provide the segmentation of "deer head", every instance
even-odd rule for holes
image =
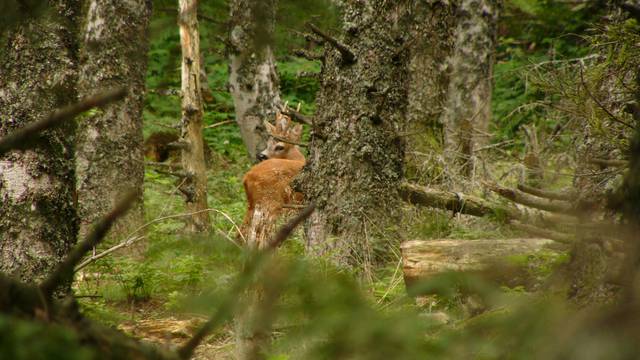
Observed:
[[[257,161],[263,161],[269,159],[284,159],[305,161],[304,155],[300,151],[297,145],[293,144],[289,142],[299,143],[302,135],[302,125],[291,126],[292,122],[289,117],[278,112],[276,116],[275,126],[266,121],[265,125],[269,136],[266,149],[257,155]]]

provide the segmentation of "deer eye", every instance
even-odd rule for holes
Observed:
[[[280,151],[284,150],[284,146],[282,145],[276,145],[275,150],[276,151]]]

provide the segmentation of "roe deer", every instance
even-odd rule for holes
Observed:
[[[265,123],[270,137],[265,150],[258,155],[261,162],[253,166],[244,176],[243,182],[248,204],[248,208],[243,221],[242,231],[247,245],[262,248],[267,246],[266,242],[271,234],[275,221],[284,209],[282,205],[300,203],[302,199],[302,194],[294,192],[290,185],[292,179],[300,172],[306,161],[298,146],[289,142],[300,142],[302,131],[302,125],[291,126],[291,118],[277,113],[275,126],[269,123]]]

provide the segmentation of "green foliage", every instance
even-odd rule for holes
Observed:
[[[527,284],[512,284],[507,289],[478,274],[448,273],[433,277],[414,288],[413,293],[432,297],[432,309],[418,307],[406,292],[398,253],[393,253],[372,272],[370,281],[359,283],[354,274],[333,265],[327,258],[305,259],[304,245],[299,236],[292,237],[254,280],[266,285],[278,278],[285,282],[273,308],[264,310],[274,316],[275,338],[267,359],[386,359],[537,358],[561,336],[564,325],[576,314],[553,297],[530,294]],[[122,309],[134,303],[148,312],[142,315],[133,312],[126,317],[210,314],[234,293],[229,290],[237,282],[249,256],[232,243],[247,208],[241,182],[249,164],[237,127],[232,124],[204,130],[204,138],[214,152],[212,169],[208,172],[208,201],[214,233],[206,237],[188,236],[182,233],[184,204],[174,179],[148,169],[145,175],[146,245],[142,255],[119,254],[101,259],[89,267],[88,273],[100,273],[100,278],[79,280],[77,293],[99,296],[81,300],[85,314],[114,326],[123,320]],[[533,80],[531,74],[542,69],[539,64],[586,55],[584,35],[603,10],[595,4],[578,5],[545,0],[514,0],[507,4],[501,26],[492,103],[494,141],[515,140],[515,147],[506,154],[511,155],[519,151],[521,126],[535,123],[541,131],[550,131],[562,121],[549,111],[549,104],[561,98]],[[328,32],[337,30],[337,13],[328,0],[308,1],[281,1],[276,37],[281,95],[293,108],[299,103],[304,114],[315,112],[315,94],[319,86],[317,79],[299,76],[300,72],[318,73],[321,64],[288,57],[290,50],[306,45],[296,33],[304,31],[304,22],[310,19]],[[174,13],[158,10],[176,5],[169,1],[156,1],[147,83],[148,91],[144,113],[146,135],[180,120],[180,99],[176,92],[180,86],[180,48]],[[398,239],[463,238],[500,238],[515,235],[503,224],[504,214],[497,214],[491,219],[468,220],[443,211],[418,209],[408,215],[406,224],[397,226]],[[232,99],[225,89],[228,75],[225,55],[216,36],[226,36],[225,26],[201,20],[201,34],[205,67],[214,100],[205,105],[204,123],[210,125],[234,118]],[[566,258],[565,254],[543,253],[508,259],[541,284]],[[223,1],[200,2],[201,13],[224,22],[228,12]],[[467,308],[470,297],[481,302],[486,312],[469,320]],[[631,62],[637,54],[628,42],[627,47],[611,49]],[[449,318],[444,322],[432,319],[434,310],[444,311]],[[228,336],[228,328],[220,328],[212,338]],[[236,294],[235,303],[243,300]]]
[[[21,360],[41,360],[49,359],[72,360],[86,360],[96,358],[88,346],[81,345],[75,333],[59,325],[24,321],[17,318],[0,314],[0,356],[2,359]]]
[[[495,143],[515,138],[516,144],[523,145],[517,134],[523,124],[535,124],[544,132],[551,132],[559,121],[549,116],[547,95],[543,89],[531,80],[531,73],[542,63],[566,60],[586,55],[588,51],[585,37],[592,26],[605,13],[606,7],[596,2],[592,4],[581,3],[575,4],[550,0],[513,0],[505,4],[504,14],[500,20],[499,41],[497,49],[497,59],[494,71],[494,88],[492,100],[493,123],[491,128]]]

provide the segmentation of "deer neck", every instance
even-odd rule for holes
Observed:
[[[300,150],[298,146],[294,146],[294,147],[290,152],[290,157],[288,157],[292,160],[305,162],[306,164],[306,159],[305,157]]]

